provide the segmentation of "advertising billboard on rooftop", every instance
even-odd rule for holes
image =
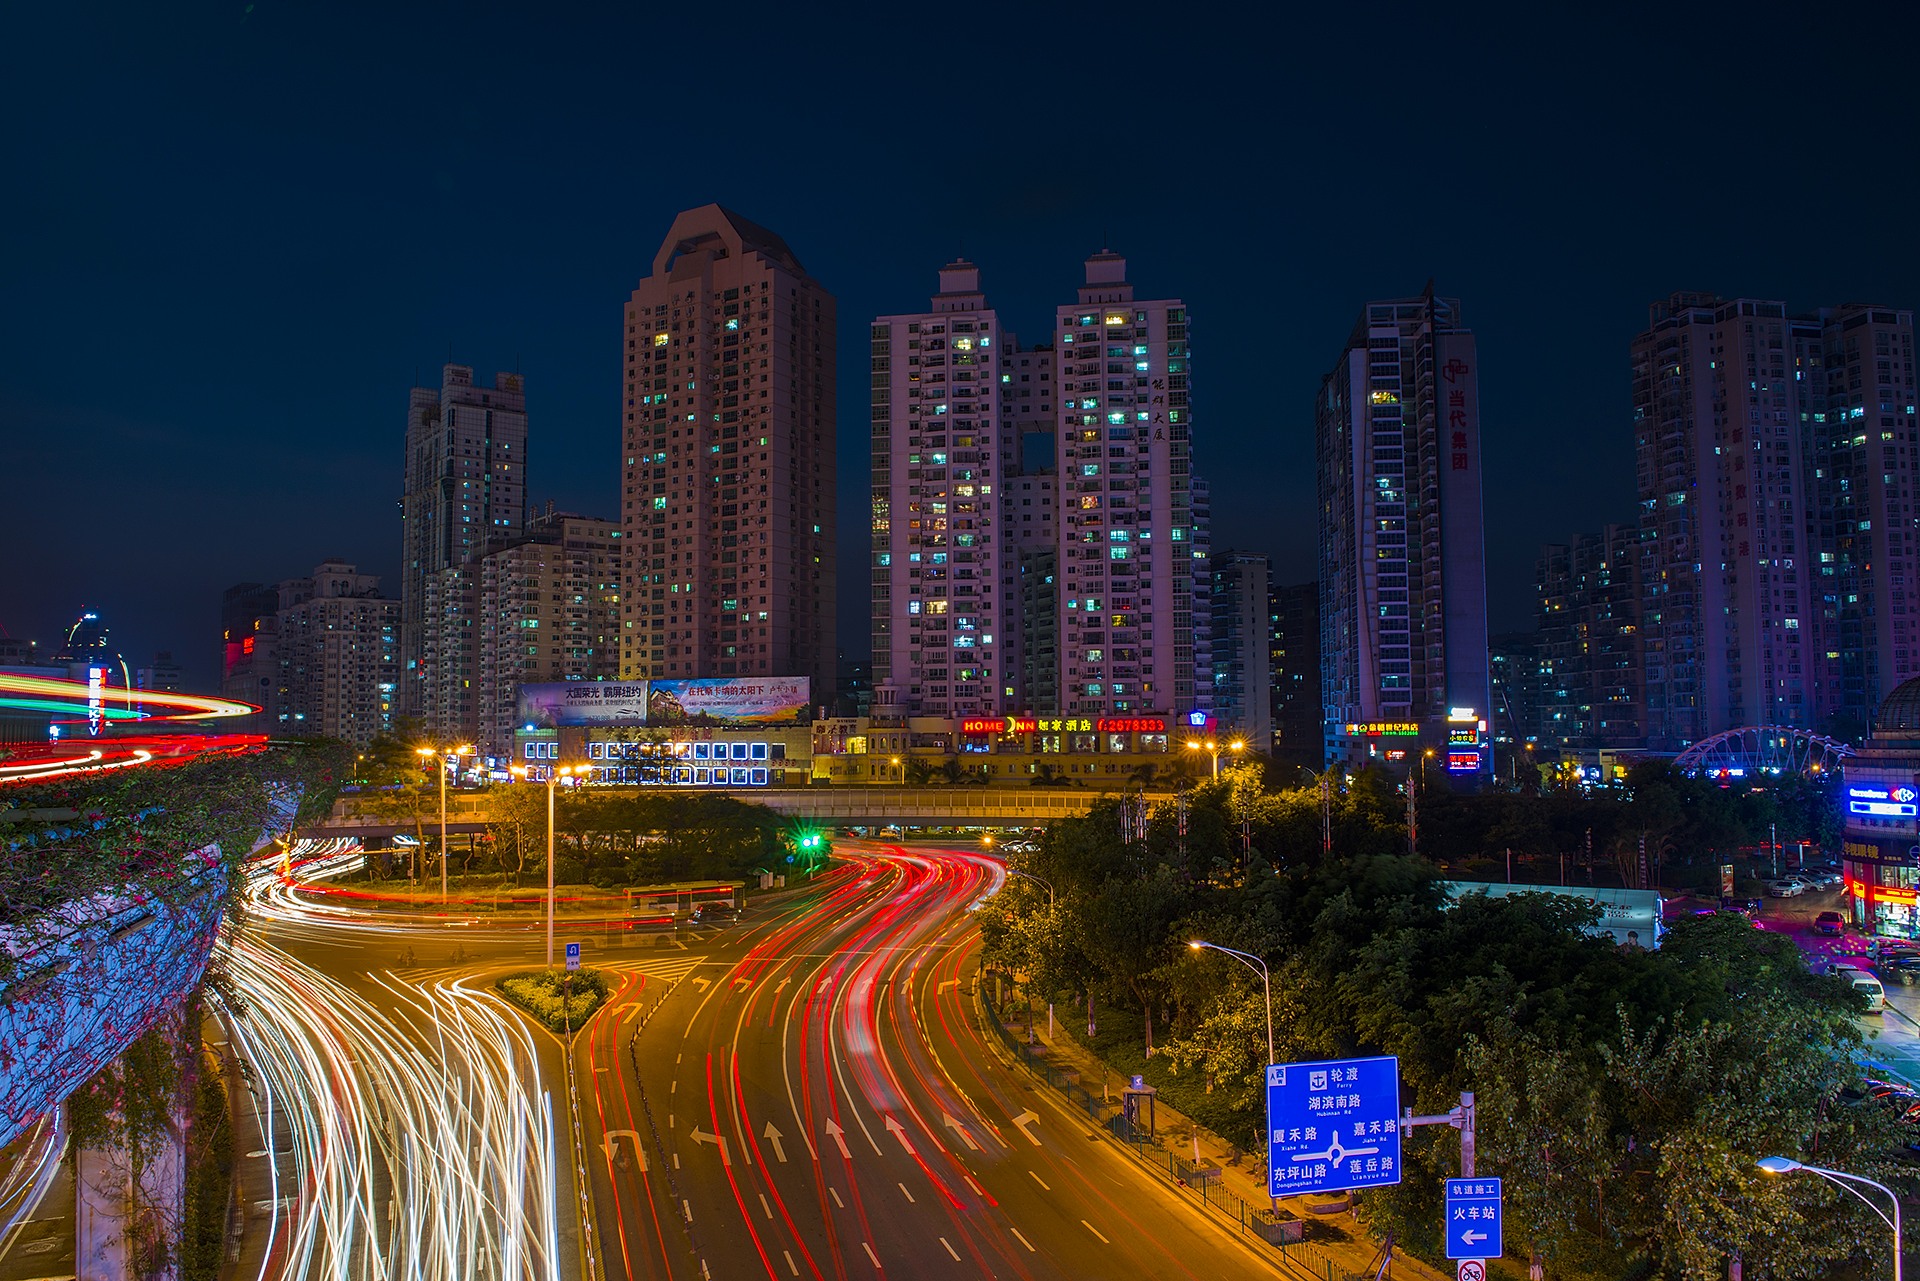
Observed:
[[[802,676],[786,677],[721,677],[650,681],[647,724],[658,726],[711,724],[720,725],[768,725],[797,724],[804,720],[810,705],[810,678]]]
[[[518,686],[518,725],[523,729],[550,729],[564,727],[632,727],[645,725],[649,684],[645,681],[573,681],[525,684]]]

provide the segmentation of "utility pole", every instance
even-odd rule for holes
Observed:
[[[1330,856],[1332,847],[1331,836],[1331,779],[1324,769],[1318,777],[1321,809],[1323,856]]]
[[[1409,855],[1417,858],[1417,776],[1410,770],[1407,781],[1407,827]]]

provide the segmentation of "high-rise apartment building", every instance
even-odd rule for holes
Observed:
[[[1015,396],[1003,392],[1004,358],[1016,345],[981,291],[978,267],[959,259],[939,271],[939,290],[924,313],[878,317],[871,327],[873,489],[872,500],[872,624],[875,686],[890,686],[896,711],[917,716],[982,716],[1010,707],[1019,688],[1019,510],[1009,484],[1021,447],[1013,413]]]
[[[1325,763],[1326,744],[1321,706],[1319,591],[1317,582],[1282,587],[1270,581],[1269,659],[1274,731],[1273,753],[1276,760],[1320,770]]]
[[[412,388],[409,399],[402,508],[403,558],[401,648],[403,675],[400,705],[405,714],[423,719],[428,733],[441,742],[471,735],[476,727],[477,634],[473,612],[477,604],[471,563],[492,542],[521,536],[526,524],[528,431],[524,384],[520,374],[497,373],[491,388],[476,385],[470,366],[444,365],[440,388]]]
[[[816,702],[827,702],[835,680],[835,303],[779,236],[729,211],[710,204],[680,214],[625,307],[623,349],[621,675],[628,678],[806,674]]]
[[[1192,500],[1189,324],[1187,310],[1179,299],[1136,300],[1123,256],[1104,251],[1088,259],[1076,302],[1057,309],[1055,328],[1059,417],[1061,710],[1082,715],[1173,712],[1195,706],[1194,521]]]
[[[1272,613],[1269,595],[1270,567],[1267,556],[1226,550],[1210,558],[1210,707],[1224,731],[1244,738],[1250,749],[1270,754],[1274,735],[1271,656]]]
[[[1629,748],[1644,746],[1646,693],[1641,643],[1640,528],[1628,525],[1609,525],[1597,534],[1582,534],[1571,543],[1544,545],[1535,571],[1540,604],[1534,681],[1539,719],[1525,730],[1526,736],[1538,735],[1553,747],[1576,749]],[[1509,728],[1503,707],[1494,724],[1503,732]],[[1511,676],[1512,688],[1521,688],[1523,677]]]
[[[1809,659],[1819,687],[1817,697],[1826,729],[1849,738],[1863,738],[1883,698],[1920,668],[1920,555],[1920,422],[1917,418],[1913,311],[1851,303],[1800,321],[1796,347],[1800,380],[1810,391],[1800,409],[1814,484],[1808,511],[1814,522],[1815,552],[1810,556],[1815,634]]]
[[[511,747],[520,684],[618,677],[620,616],[620,554],[623,532],[617,522],[549,510],[530,519],[525,535],[490,549],[478,562],[479,605],[479,742],[485,751],[504,755]]]
[[[1049,713],[1059,712],[1059,639],[1060,617],[1058,519],[1059,478],[1052,470],[1015,476],[1004,483],[1002,503],[1009,540],[1015,550],[1015,599],[1006,616],[1019,622],[1014,634],[1018,654],[1014,696],[1005,704],[1009,710]]]
[[[1317,409],[1323,710],[1329,757],[1357,764],[1383,754],[1383,740],[1396,738],[1444,751],[1450,769],[1464,776],[1486,772],[1485,751],[1464,741],[1488,715],[1490,700],[1476,347],[1456,300],[1436,296],[1430,286],[1421,297],[1368,303],[1336,365],[1323,379]]]
[[[1813,726],[1817,716],[1813,695],[1814,619],[1806,516],[1809,474],[1799,414],[1809,390],[1803,371],[1818,337],[1798,336],[1782,302],[1678,293],[1650,308],[1650,327],[1633,340],[1631,354],[1637,485],[1643,534],[1641,580],[1648,746],[1673,751],[1718,730],[1745,725]]]
[[[311,577],[285,580],[278,587],[275,648],[285,695],[271,732],[337,738],[361,746],[392,729],[400,674],[399,647],[401,603],[379,595],[379,577],[360,574],[354,564],[330,560],[316,567]]]
[[[1190,492],[1192,519],[1192,538],[1189,554],[1193,569],[1193,599],[1194,709],[1215,711],[1215,638],[1212,570],[1211,503],[1210,486],[1204,477],[1192,473]]]

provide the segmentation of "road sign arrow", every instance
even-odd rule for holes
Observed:
[[[712,1143],[717,1146],[724,1166],[730,1166],[731,1162],[725,1137],[705,1132],[696,1127],[691,1132],[690,1137],[694,1143]]]
[[[943,1113],[943,1123],[946,1127],[955,1131],[965,1143],[970,1150],[979,1151],[979,1146],[959,1121],[950,1114]]]
[[[896,1120],[890,1114],[885,1121],[885,1129],[893,1134],[898,1138],[908,1155],[916,1155],[915,1150],[907,1138],[905,1127]]]
[[[766,1125],[762,1135],[772,1146],[780,1163],[786,1163],[787,1159],[781,1142],[783,1135],[770,1120]]]
[[[1464,1243],[1470,1246],[1480,1244],[1490,1239],[1490,1233],[1468,1230],[1462,1232],[1461,1238]]]
[[[850,1152],[844,1138],[844,1129],[831,1119],[827,1119],[824,1128],[829,1137],[835,1144],[843,1157],[850,1160]]]
[[[1031,1143],[1037,1146],[1042,1144],[1029,1127],[1035,1125],[1040,1118],[1034,1111],[1028,1110],[1012,1118],[1012,1122]]]
[[[622,1136],[630,1138],[642,1172],[647,1171],[648,1167],[644,1151],[641,1146],[640,1135],[634,1130],[611,1130],[606,1132],[602,1145],[610,1164],[614,1161],[617,1148],[617,1139]]]

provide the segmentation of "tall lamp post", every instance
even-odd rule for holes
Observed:
[[[449,898],[448,875],[449,859],[446,798],[446,755],[453,755],[457,766],[458,760],[472,753],[473,749],[469,743],[445,751],[432,747],[422,747],[415,750],[423,759],[439,757],[439,791],[442,876],[442,898],[443,903]]]
[[[1303,771],[1316,780],[1319,794],[1321,813],[1323,856],[1331,856],[1331,801],[1332,781],[1327,769],[1316,771],[1309,767],[1299,766]]]
[[[1190,950],[1207,949],[1217,951],[1235,958],[1251,970],[1255,970],[1262,976],[1265,993],[1268,1053],[1268,1065],[1276,1062],[1275,1054],[1271,1005],[1270,974],[1267,965],[1262,959],[1252,954],[1202,940],[1189,941]]]
[[[1222,751],[1238,754],[1246,749],[1245,741],[1237,738],[1224,744],[1215,739],[1197,740],[1188,740],[1185,745],[1188,750],[1203,751],[1210,755],[1212,764],[1212,777],[1217,780],[1219,773],[1219,763]]]
[[[546,968],[553,969],[555,913],[555,792],[560,777],[586,773],[586,766],[574,767],[555,766],[547,774],[547,902],[546,925]],[[524,766],[514,766],[511,771],[525,780],[529,770]]]
[[[1850,1192],[1870,1207],[1892,1231],[1894,1243],[1893,1258],[1893,1281],[1902,1281],[1902,1233],[1899,1197],[1886,1185],[1865,1177],[1826,1168],[1809,1165],[1781,1156],[1769,1156],[1758,1161],[1758,1167],[1766,1173],[1778,1175],[1799,1171],[1814,1174]],[[1871,1187],[1888,1196],[1893,1208],[1891,1220],[1878,1205],[1852,1186],[1857,1183]]]

